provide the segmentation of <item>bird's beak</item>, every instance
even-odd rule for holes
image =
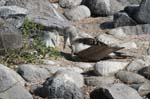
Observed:
[[[64,42],[63,49],[65,49],[66,45],[69,35],[66,33],[64,33]]]

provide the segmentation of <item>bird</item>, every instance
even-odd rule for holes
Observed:
[[[120,57],[124,58],[128,56],[124,55],[120,52],[115,52],[124,48],[124,47],[113,46],[113,47],[108,45],[103,42],[102,42],[95,38],[89,37],[84,37],[83,35],[79,35],[79,32],[74,26],[70,26],[65,29],[64,38],[64,50],[67,42],[68,37],[70,42],[71,54],[72,56],[76,55],[77,56],[81,59],[85,61],[98,61],[104,58],[109,56],[109,54],[114,52],[115,53],[114,57],[116,54],[119,58]]]

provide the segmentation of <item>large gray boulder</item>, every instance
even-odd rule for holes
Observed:
[[[128,64],[128,62],[124,62],[110,61],[99,61],[101,62],[97,62],[94,67],[94,73],[95,71],[96,75],[107,76],[112,75],[116,73],[120,70],[126,69],[125,68]]]
[[[144,24],[150,23],[149,16],[150,18],[150,9],[149,4],[150,6],[150,1],[148,0],[142,0],[142,1],[139,8],[138,9],[134,14],[134,17],[133,17],[135,21],[136,19],[137,23]]]
[[[56,29],[56,28],[61,29],[62,29],[67,26],[69,25],[68,21],[64,18],[62,14],[57,11],[54,7],[49,1],[50,0],[41,0],[43,1],[39,0],[10,0],[4,5],[15,5],[25,8],[29,10],[29,14],[27,16],[29,20],[32,20],[37,23],[41,24],[46,27],[51,27],[52,29],[52,27]]]
[[[101,97],[103,99],[142,99],[141,95],[140,97],[136,90],[133,89],[124,84],[115,84],[113,85],[101,86],[101,87],[94,90],[90,95],[91,98],[89,99],[99,99]]]
[[[28,13],[28,10],[24,8],[17,6],[1,6],[0,9],[0,17],[4,19],[5,19],[6,22],[13,25],[17,28],[21,27],[24,22],[25,17]]]
[[[90,8],[85,7],[87,6],[82,5],[80,6],[79,6],[69,9],[65,10],[65,11],[64,15],[70,20],[79,20],[84,19],[90,17],[91,13],[89,9]]]
[[[62,99],[60,98],[65,99],[84,99],[83,93],[82,92],[79,86],[79,83],[82,81],[80,80],[82,79],[78,78],[80,76],[76,75],[70,73],[72,72],[69,73],[69,71],[59,71],[50,78],[46,80],[46,81],[43,85],[43,87],[39,88],[37,88],[34,92],[44,98],[52,99],[56,98],[57,99],[59,98]],[[72,74],[73,75],[75,76],[73,77]],[[79,76],[77,77],[75,77],[76,76]]]
[[[116,75],[116,77],[125,83],[130,84],[137,84],[144,83],[146,80],[144,77],[138,74],[131,72],[123,71],[119,71]]]
[[[128,17],[128,14],[123,12],[119,12],[119,13],[114,14],[114,19],[113,24],[114,22],[114,27],[128,26],[133,26],[137,24],[136,21],[135,22],[132,18],[131,19],[129,15]]]
[[[1,64],[0,65],[0,79],[1,77],[0,82],[0,98],[3,99],[33,99],[32,97],[27,90],[23,87],[25,83],[23,79],[22,79],[20,75],[19,75],[14,71],[9,68],[8,68],[5,66]]]
[[[18,17],[18,15],[23,16],[27,15],[28,14],[28,10],[17,6],[1,6],[0,9],[0,17],[7,18],[12,17],[17,15]]]
[[[81,0],[59,0],[59,4],[60,6],[65,8],[69,8],[80,5],[80,3],[83,1]]]
[[[34,83],[38,83],[39,81],[39,83],[45,80],[49,77],[50,77],[50,75],[48,71],[44,68],[41,68],[36,65],[26,64],[22,64],[24,65],[20,65],[18,68],[17,72],[28,82]]]
[[[111,15],[123,9],[122,3],[121,5],[118,1],[114,0],[85,0],[84,3],[88,8],[89,6],[89,8],[91,11],[92,15],[99,16],[106,16]]]

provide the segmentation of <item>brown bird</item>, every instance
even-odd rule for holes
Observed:
[[[85,61],[98,61],[106,57],[110,56],[111,53],[114,53],[114,56],[120,57],[124,58],[128,56],[121,54],[123,53],[117,52],[115,52],[122,49],[125,47],[119,47],[115,46],[115,47],[108,46],[108,45],[104,43],[99,41],[95,38],[79,37],[79,36],[76,30],[75,31],[75,27],[70,27],[66,29],[64,39],[64,47],[65,49],[67,39],[69,38],[72,52],[71,53],[72,55],[76,55],[81,59]]]

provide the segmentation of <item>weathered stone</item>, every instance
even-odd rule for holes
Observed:
[[[44,68],[41,68],[35,65],[25,64],[24,65],[20,65],[18,68],[17,72],[28,82],[36,83],[44,81],[44,80],[50,76],[49,72]]]
[[[142,84],[138,89],[138,93],[142,96],[146,96],[149,92],[150,94],[150,83],[146,83]]]
[[[94,72],[98,75],[107,76],[112,75],[116,73],[120,70],[124,69],[128,64],[128,62],[124,62],[110,61],[100,61],[99,63],[98,61],[94,67]]]
[[[146,34],[150,34],[150,24],[143,24],[143,25],[129,26],[120,27],[123,29],[124,33],[129,34],[133,34],[131,35],[137,34],[135,35]]]
[[[114,36],[106,34],[101,34],[96,37],[97,39],[98,40],[105,43],[106,44],[111,46],[115,45],[113,46],[119,45],[121,41],[117,38],[114,37]]]
[[[43,1],[39,0],[8,0],[10,1],[5,4],[5,5],[9,6],[11,5],[15,5],[25,8],[29,10],[29,14],[27,16],[28,19],[37,23],[42,24],[42,25],[51,29],[51,28],[56,29],[63,29],[63,28],[68,26],[69,24],[69,22],[64,18],[62,14],[57,11],[56,10],[51,3],[47,0],[41,0]]]
[[[113,85],[101,86],[101,87],[94,90],[90,95],[90,99],[99,99],[101,97],[103,99],[142,99],[141,95],[140,97],[136,90],[133,89],[124,84],[115,84]]]
[[[117,13],[114,15],[114,27],[128,26],[135,26],[137,24],[133,19],[129,17],[127,13],[121,12]]]
[[[87,6],[82,5],[80,6],[74,7],[70,9],[65,10],[65,11],[64,15],[70,20],[79,20],[84,19],[90,17],[91,13],[89,9],[90,8],[85,7]]]
[[[24,87],[17,84],[16,84],[12,86],[3,92],[0,92],[0,98],[3,99],[33,99],[32,96]]]
[[[126,42],[119,45],[120,47],[124,47],[126,49],[137,49],[138,48],[136,43],[132,41],[128,42]]]
[[[127,66],[127,70],[132,72],[136,72],[142,68],[145,67],[145,62],[141,59],[137,59],[133,61]]]
[[[14,71],[9,68],[8,68],[5,66],[1,64],[0,65],[0,98],[3,99],[33,99],[32,97],[27,90],[23,87],[25,83],[23,79]]]
[[[37,89],[37,94],[38,92],[40,96],[44,98],[50,98],[48,99],[56,98],[71,99],[84,99],[83,93],[82,93],[80,88],[76,85],[80,80],[78,77],[75,76],[79,76],[75,74],[73,78],[73,76],[71,77],[70,78],[70,74],[66,74],[70,71],[67,71],[67,73],[63,72],[64,73],[60,72],[57,72],[54,76],[50,78],[44,83],[42,88]],[[76,79],[74,78],[78,79],[77,81],[73,79]]]
[[[13,17],[17,16],[21,15],[19,16],[24,16],[28,14],[28,10],[27,9],[16,6],[3,6],[1,7],[0,8],[0,17],[5,18]]]
[[[72,0],[59,0],[59,4],[61,7],[68,8],[80,5],[80,3],[83,1],[81,0],[74,0],[76,1]]]
[[[118,1],[114,0],[85,0],[84,3],[88,8],[89,6],[89,8],[91,11],[92,15],[99,16],[106,16],[111,15],[121,10],[122,8],[123,10],[123,7]]]
[[[124,32],[122,28],[117,28],[113,29],[110,29],[107,33],[112,35],[117,38],[120,38],[128,36],[124,33]]]
[[[119,71],[116,75],[116,77],[122,81],[123,82],[129,84],[137,84],[144,83],[146,80],[144,77],[138,74],[130,72],[124,71]]]
[[[136,12],[134,12],[134,18],[133,16],[134,20],[136,20],[137,23],[143,23],[141,24],[145,23],[144,24],[150,23],[149,16],[150,18],[150,9],[149,4],[150,6],[150,1],[148,0],[142,0],[140,6]]]
[[[77,67],[73,67],[65,66],[67,67],[59,66],[44,66],[45,70],[46,68],[50,74],[53,74],[60,70],[73,71],[71,72],[83,73],[83,70]]]
[[[91,77],[85,77],[85,84],[89,86],[98,86],[103,85],[112,84],[116,82],[118,80],[113,77],[101,77],[93,76]]]
[[[130,6],[126,6],[124,9],[124,13],[125,12],[132,18],[134,18],[134,13],[139,9],[139,5],[128,5]]]
[[[21,77],[22,76],[20,76],[15,72],[12,70],[1,64],[0,65],[0,79],[1,77],[0,82],[0,92],[2,92],[6,90],[14,85],[18,83],[19,84],[23,86],[25,82],[24,81]]]
[[[150,80],[150,66],[146,66],[148,67],[145,67],[139,70],[138,73],[142,75],[146,78]]]

